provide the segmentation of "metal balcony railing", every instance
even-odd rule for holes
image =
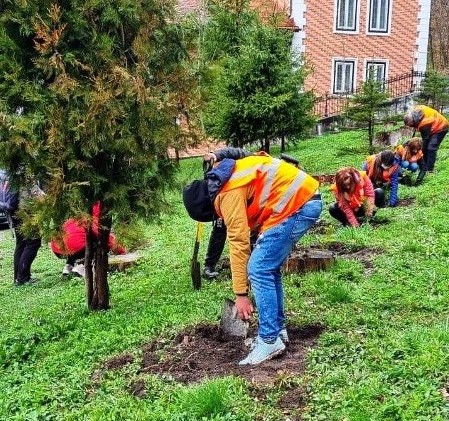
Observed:
[[[391,102],[392,101],[420,91],[422,82],[426,76],[426,72],[410,71],[410,72],[397,76],[391,78],[384,81],[385,90],[389,93]],[[319,98],[315,101],[314,110],[315,115],[317,115],[319,119],[323,119],[339,115],[343,113],[351,97],[359,92],[360,86],[355,92],[351,92],[340,94],[327,94]]]

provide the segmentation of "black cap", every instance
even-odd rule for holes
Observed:
[[[210,199],[206,180],[195,180],[183,189],[183,199],[184,205],[190,217],[195,220],[201,222],[212,222],[215,214],[213,205]]]

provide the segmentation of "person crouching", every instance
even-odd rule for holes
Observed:
[[[330,187],[335,196],[336,202],[329,207],[329,214],[346,226],[358,227],[363,219],[372,217],[375,213],[376,201],[378,205],[383,203],[384,199],[383,191],[379,188],[374,190],[372,183],[365,171],[360,171],[353,167],[343,167],[336,172],[335,183]]]

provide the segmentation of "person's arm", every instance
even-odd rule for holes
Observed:
[[[350,207],[349,202],[345,199],[339,199],[338,201],[338,205],[345,215],[348,222],[350,226],[354,227],[358,227],[359,223],[355,215],[354,210]]]
[[[126,250],[123,246],[118,243],[117,242],[115,236],[111,233],[109,236],[108,243],[108,247],[111,252],[115,255],[121,254],[126,254]]]
[[[430,140],[431,134],[432,123],[430,123],[423,126],[419,129],[423,143]]]
[[[233,159],[235,160],[247,157],[253,155],[253,153],[240,148],[228,147],[226,148],[220,149],[216,151],[207,153],[203,156],[204,161],[208,161],[212,160],[215,162],[221,161],[225,158]]]
[[[236,305],[239,316],[243,319],[247,319],[251,317],[253,310],[252,303],[248,296],[249,288],[248,281],[247,266],[251,251],[250,246],[250,237],[246,210],[248,195],[248,185],[225,192],[220,193],[215,200],[214,204],[218,214],[223,217],[227,230],[227,235],[229,243],[230,260],[232,276],[233,290],[236,295]]]
[[[399,172],[399,166],[391,176],[391,180],[390,178],[391,184],[390,194],[389,201],[389,206],[394,207],[397,205],[398,201],[398,194],[399,176],[398,178]]]
[[[366,199],[366,209],[365,213],[368,218],[372,217],[375,205],[375,197],[374,188],[372,183],[368,176],[366,176],[364,180],[364,192]]]
[[[419,172],[414,185],[417,186],[418,186],[422,183],[427,171],[427,167],[425,163],[423,158],[420,158],[417,162],[419,168]]]

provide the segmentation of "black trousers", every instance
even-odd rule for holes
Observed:
[[[59,253],[53,253],[59,258],[65,258],[66,260],[66,264],[68,264],[72,266],[74,266],[77,260],[79,260],[84,259],[85,253],[85,249],[82,250],[76,253],[66,256],[63,255]]]
[[[220,258],[224,248],[227,234],[227,230],[225,225],[223,219],[219,218],[213,221],[212,230],[208,245],[207,253],[205,259],[205,265],[214,269]]]
[[[445,131],[433,134],[428,140],[423,140],[423,160],[427,171],[433,171],[436,159],[438,149],[441,143],[448,131],[449,130],[445,130]]]
[[[24,283],[29,281],[31,277],[31,267],[34,260],[41,245],[41,238],[32,239],[24,237],[20,231],[16,229],[16,244],[14,254],[14,280],[18,283]]]
[[[209,267],[214,269],[220,258],[224,248],[227,236],[227,230],[225,225],[223,219],[219,218],[214,220],[211,234],[208,245],[207,253],[205,259],[205,266]],[[251,231],[250,235],[250,239],[251,249],[252,250],[254,246],[258,236],[258,231]]]

